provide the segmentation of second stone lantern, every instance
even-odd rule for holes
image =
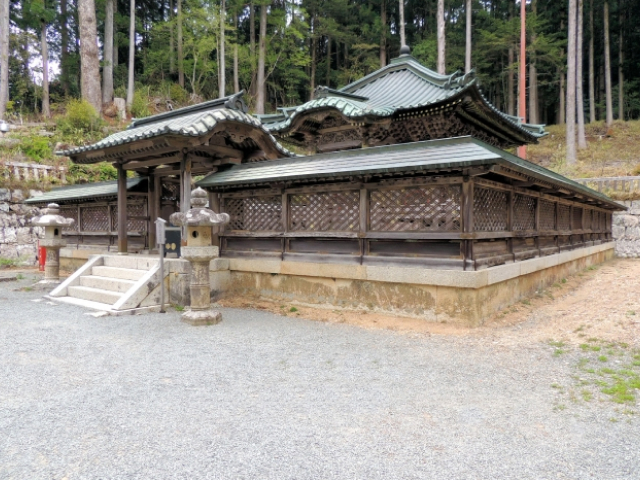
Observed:
[[[46,248],[45,274],[44,279],[38,283],[49,284],[55,284],[59,283],[59,250],[67,245],[62,236],[62,230],[70,227],[74,224],[74,220],[66,218],[60,215],[59,205],[51,202],[44,211],[44,215],[37,217],[32,220],[32,225],[43,227],[45,231],[44,238],[40,241],[40,245]]]
[[[218,256],[219,252],[218,246],[212,246],[212,227],[218,227],[229,222],[230,216],[225,213],[218,214],[205,207],[207,203],[207,194],[202,188],[197,188],[191,192],[191,209],[186,212],[173,213],[170,217],[170,222],[179,226],[185,226],[187,230],[187,246],[181,248],[181,256],[191,263],[190,292],[191,308],[182,315],[182,320],[193,325],[209,325],[218,323],[222,320],[221,313],[211,308],[210,291],[210,276],[209,269],[210,261]]]

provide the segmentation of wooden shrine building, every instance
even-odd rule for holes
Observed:
[[[319,88],[313,100],[271,115],[250,116],[240,94],[133,121],[129,128],[92,145],[59,152],[80,164],[110,162],[119,170],[117,183],[68,187],[28,200],[35,205],[56,200],[65,214],[78,220],[76,230],[63,233],[78,246],[101,243],[122,253],[155,247],[153,222],[158,216],[167,219],[173,211],[188,209],[190,192],[195,184],[208,190],[211,209],[228,213],[232,221],[217,234],[224,272],[216,272],[215,291],[342,305],[384,304],[388,309],[439,318],[466,318],[474,325],[493,311],[586,266],[612,257],[612,213],[623,208],[605,196],[542,167],[508,153],[502,149],[535,142],[545,134],[543,126],[526,124],[495,109],[482,94],[474,74],[441,76],[422,65],[405,50],[387,66],[341,89]],[[306,152],[306,156],[295,155],[281,144]]]

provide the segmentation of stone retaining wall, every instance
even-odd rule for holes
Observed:
[[[612,234],[615,241],[615,252],[617,257],[632,258],[640,258],[640,201],[636,200],[632,201],[618,202],[629,209],[625,212],[614,213],[613,220]]]
[[[40,214],[40,209],[22,204],[25,197],[23,191],[0,188],[0,259],[18,260],[21,265],[35,265],[37,261],[37,244],[38,238],[42,238],[44,231],[41,227],[31,227],[30,222],[33,217]],[[40,192],[30,191],[32,197]]]

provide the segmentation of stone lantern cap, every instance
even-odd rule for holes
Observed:
[[[44,214],[33,219],[32,224],[36,226],[47,227],[70,227],[75,223],[74,219],[66,218],[60,215],[59,205],[55,203],[50,203],[44,210]]]
[[[196,227],[219,226],[229,222],[231,217],[226,213],[216,213],[209,209],[205,208],[208,200],[206,191],[199,187],[191,192],[191,209],[185,213],[181,212],[176,212],[170,216],[170,221],[175,225],[181,226]]]

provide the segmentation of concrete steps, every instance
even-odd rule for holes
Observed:
[[[95,288],[83,286],[69,286],[68,296],[94,302],[113,305],[122,297],[121,293]]]
[[[96,310],[106,311],[113,314],[132,313],[141,309],[148,310],[157,306],[159,309],[159,290],[161,286],[158,264],[158,259],[146,256],[136,256],[105,255],[92,258],[82,267],[49,294],[49,298],[60,302],[83,306]]]

